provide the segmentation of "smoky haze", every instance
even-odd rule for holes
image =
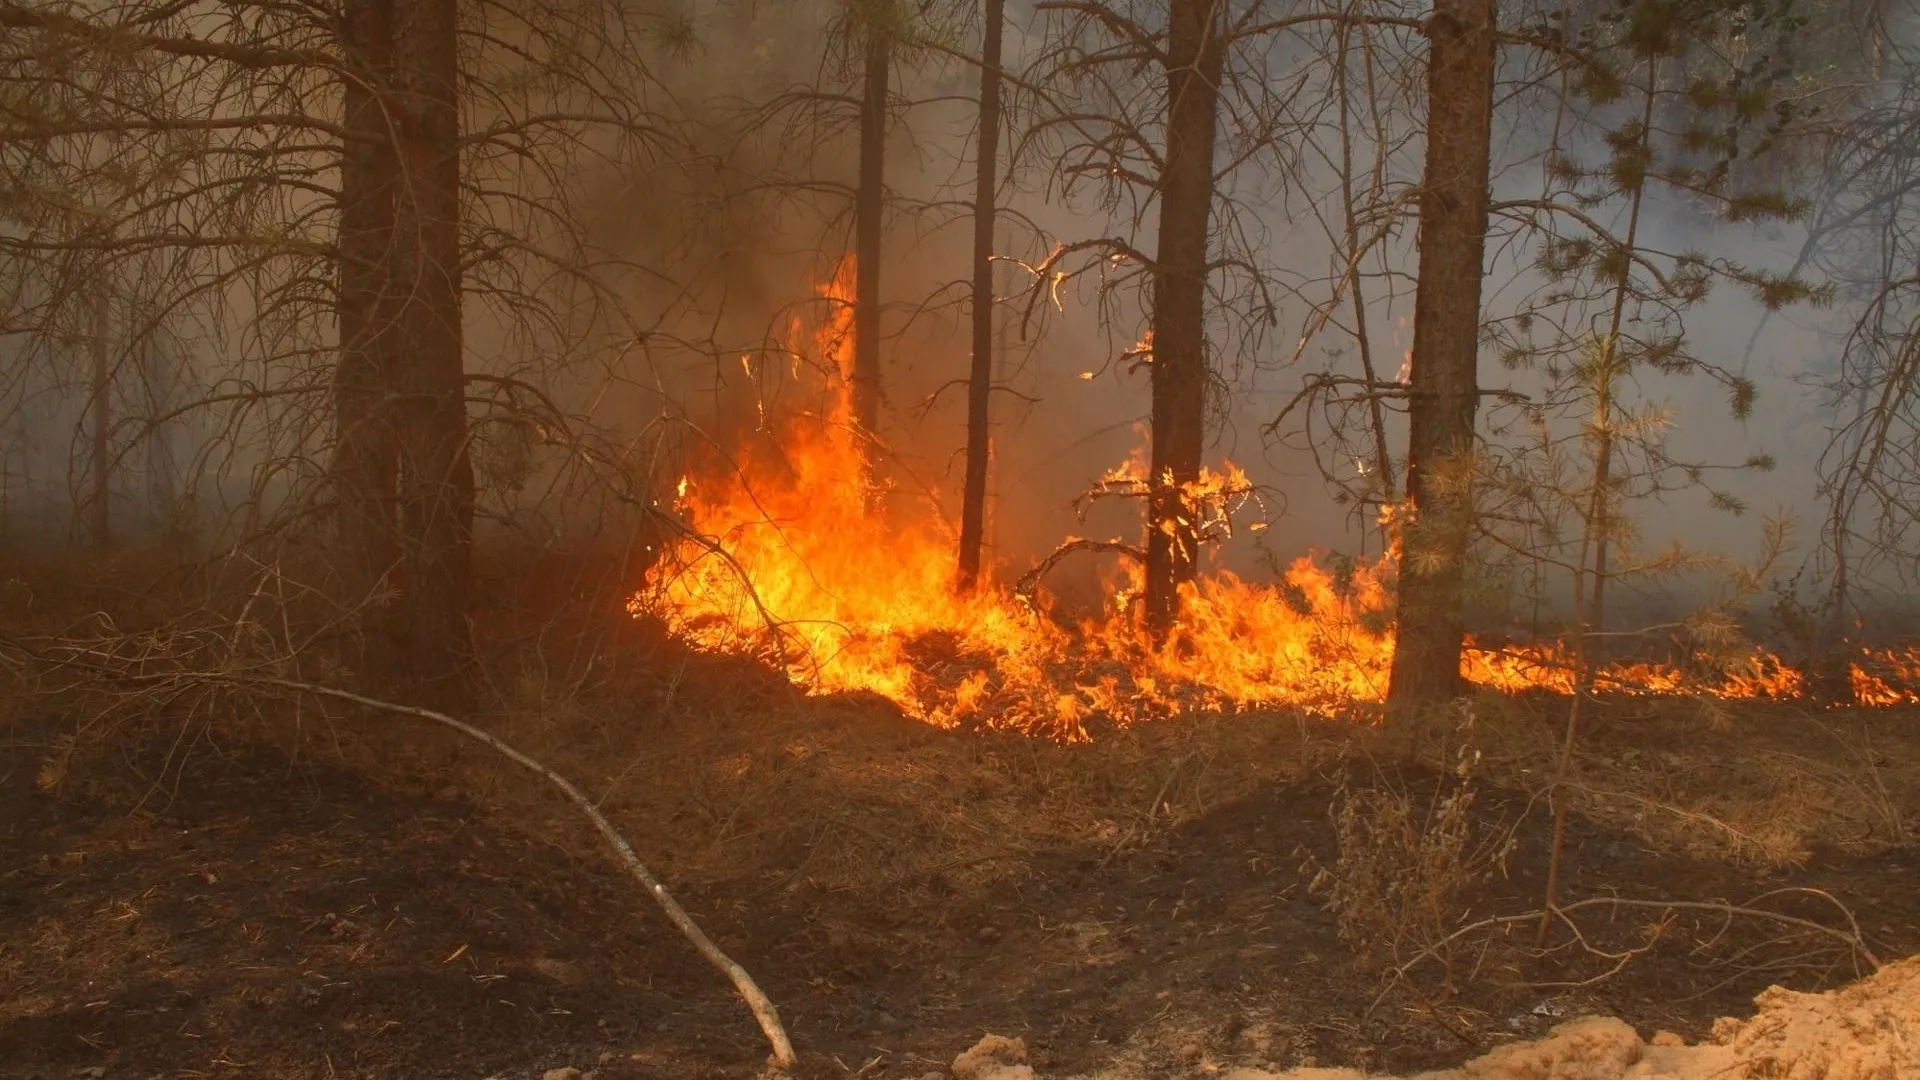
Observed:
[[[999,337],[990,546],[1010,578],[1071,535],[1134,540],[1139,509],[1116,500],[1083,507],[1093,481],[1142,447],[1148,401],[1145,368],[1121,359],[1148,325],[1141,291],[1104,293],[1097,275],[1079,276],[1052,293],[1026,273],[1057,243],[1122,234],[1147,247],[1156,216],[1060,195],[1057,175],[1032,145],[1003,185]],[[1327,221],[1338,178],[1325,156],[1299,152],[1281,166],[1245,164],[1223,178],[1223,196],[1261,259],[1279,300],[1259,335],[1217,318],[1210,340],[1219,379],[1208,460],[1244,466],[1261,496],[1242,510],[1244,528],[1214,552],[1213,564],[1255,577],[1303,553],[1333,550],[1372,556],[1380,550],[1370,514],[1329,490],[1322,464],[1351,481],[1365,462],[1319,459],[1298,409],[1271,429],[1312,371],[1353,372],[1353,340],[1334,326],[1308,331],[1339,253]],[[1808,528],[1822,513],[1815,467],[1831,423],[1813,387],[1832,348],[1833,312],[1777,311],[1755,341],[1764,309],[1734,285],[1721,283],[1683,315],[1688,350],[1705,363],[1752,378],[1757,393],[1749,416],[1734,416],[1726,386],[1705,376],[1638,371],[1621,388],[1625,401],[1661,412],[1670,455],[1715,467],[1771,458],[1772,470],[1714,474],[1713,490],[1673,491],[1629,505],[1642,549],[1685,546],[1745,562],[1761,547],[1760,518],[1780,514],[1802,523],[1800,548],[1776,569],[1783,580],[1810,551]],[[972,68],[936,55],[900,67],[888,156],[889,222],[883,275],[886,395],[881,432],[899,456],[896,491],[913,504],[931,487],[949,520],[956,515],[965,418],[967,215],[974,118]],[[678,403],[696,417],[723,386],[737,418],[766,387],[750,387],[735,355],[780,334],[788,312],[807,302],[849,243],[846,193],[786,192],[753,210],[722,210],[719,227],[688,238],[677,265],[707,267],[709,308],[684,314],[681,337],[720,327],[714,359],[690,357],[670,374]],[[709,73],[746,100],[801,86],[846,93],[854,76],[813,51],[775,43],[825,32],[827,19],[801,25],[788,10],[762,8],[703,26],[702,62],[680,72],[679,99],[712,98]],[[1720,223],[1702,206],[1658,190],[1642,210],[1648,246],[1672,254],[1695,251],[1758,268],[1785,270],[1806,236],[1803,225]],[[1380,375],[1391,378],[1411,349],[1413,225],[1409,219],[1385,244],[1367,314]],[[1496,116],[1497,198],[1538,192],[1552,100],[1538,92],[1507,97]],[[1500,320],[1550,287],[1537,265],[1539,237],[1510,231],[1489,247],[1487,318]],[[837,129],[808,142],[803,160],[786,174],[851,185],[855,150],[852,117],[843,111]],[[1383,155],[1383,190],[1405,192],[1419,182],[1419,132],[1391,130],[1384,146],[1357,137],[1354,156]],[[741,112],[715,109],[715,129],[732,128],[740,175],[793,156],[788,131],[743,133]],[[1491,352],[1483,356],[1482,386],[1540,400],[1550,390],[1540,372],[1503,370]],[[1021,73],[1037,59],[1037,13],[1012,10],[1007,69]],[[1327,42],[1306,37],[1261,58],[1277,74],[1307,71]],[[681,186],[627,196],[673,219],[688,205],[718,206]],[[1604,133],[1593,125],[1560,138],[1562,151],[1596,162],[1605,156]],[[1492,401],[1481,410],[1483,434],[1497,445],[1512,428],[1512,410]],[[1409,80],[1418,42],[1402,39],[1382,50]],[[1281,137],[1325,138],[1327,105]],[[1624,199],[1593,208],[1602,226],[1624,227]],[[1329,93],[1325,75],[1307,77],[1306,99]],[[1085,566],[1062,568],[1058,585],[1090,576]],[[1577,432],[1581,418],[1557,414],[1555,431]],[[1516,84],[1534,74],[1516,60],[1507,75]],[[1663,579],[1655,591],[1670,599],[1676,583]],[[1743,502],[1742,514],[1715,504]]]
[[[822,318],[818,289],[851,245],[850,193],[856,165],[855,66],[838,40],[836,6],[735,4],[691,8],[692,44],[652,46],[653,106],[675,129],[650,169],[577,164],[597,243],[631,266],[612,288],[619,310],[579,316],[571,341],[589,361],[548,379],[560,404],[638,448],[631,466],[657,494],[686,438],[724,442],[753,429],[760,405],[817,407],[818,384],[764,359],[786,345],[793,322]],[[1232,245],[1255,265],[1275,298],[1272,311],[1246,311],[1224,296],[1209,339],[1219,381],[1212,396],[1209,461],[1242,465],[1259,491],[1236,534],[1212,555],[1212,564],[1254,577],[1310,551],[1379,554],[1373,511],[1338,495],[1327,480],[1353,484],[1364,465],[1287,407],[1313,372],[1356,373],[1352,306],[1334,296],[1339,180],[1328,147],[1333,114],[1328,33],[1304,30],[1248,58],[1266,81],[1298,80],[1293,113],[1275,127],[1276,152],[1223,173],[1221,206],[1232,205]],[[1147,328],[1144,289],[1103,290],[1101,274],[1078,275],[1054,290],[1027,273],[1060,243],[1121,234],[1149,252],[1155,211],[1063,192],[1045,146],[1016,136],[1003,193],[1001,296],[990,549],[1008,579],[1071,535],[1136,539],[1139,508],[1115,500],[1078,510],[1090,483],[1141,448],[1148,403],[1146,369],[1122,358]],[[886,400],[880,432],[896,453],[895,502],[956,513],[964,445],[968,242],[975,69],[941,50],[972,48],[978,15],[944,8],[929,16],[938,47],[903,56],[897,67],[887,166],[890,204],[883,276]],[[1758,516],[1777,512],[1811,524],[1823,515],[1816,464],[1830,436],[1830,405],[1815,385],[1830,369],[1845,310],[1786,309],[1761,326],[1762,307],[1724,283],[1683,316],[1690,351],[1705,362],[1752,378],[1758,392],[1750,416],[1734,417],[1725,386],[1707,377],[1637,372],[1622,390],[1633,403],[1662,407],[1672,455],[1715,466],[1771,457],[1772,471],[1714,474],[1713,485],[1749,508],[1735,516],[1695,489],[1630,503],[1645,549],[1676,542],[1743,561],[1759,547]],[[53,460],[78,451],[87,416],[73,378],[16,391],[10,454],[39,456],[7,467],[36,476],[33,499],[8,501],[44,522],[73,521],[83,500]],[[1355,132],[1351,154],[1375,175],[1375,204],[1401,203],[1420,181],[1418,35],[1378,33],[1378,92],[1398,106],[1383,127]],[[1652,246],[1782,270],[1807,237],[1802,224],[1726,224],[1689,201],[1656,192],[1643,211]],[[1367,264],[1372,283],[1365,313],[1379,377],[1392,380],[1410,350],[1414,221],[1402,216]],[[1496,119],[1497,199],[1539,191],[1551,94],[1504,95]],[[1552,286],[1539,269],[1539,236],[1509,229],[1489,244],[1486,317],[1498,322]],[[1515,435],[1514,404],[1550,393],[1540,371],[1503,370],[1490,346],[1482,360],[1482,386],[1514,395],[1482,406],[1481,430],[1494,446]],[[475,313],[467,340],[476,369],[510,373],[541,365],[547,344]],[[1041,59],[1044,14],[1018,3],[1008,9],[1007,70],[1024,78]],[[178,423],[160,438],[156,473],[182,469],[205,433]],[[137,480],[117,478],[126,500],[177,503],[182,482]],[[508,519],[548,489],[523,477],[492,495]],[[1594,161],[1604,156],[1604,132],[1592,125],[1567,136],[1561,150]],[[215,334],[168,347],[214,367]],[[1620,228],[1626,207],[1616,198],[1591,209],[1602,225]],[[1515,54],[1503,75],[1517,88],[1540,61]],[[1013,89],[1016,129],[1046,105]],[[567,508],[542,507],[535,516],[549,529],[564,528]],[[1548,421],[1562,435],[1579,431],[1580,418],[1561,410]],[[1813,554],[1805,528],[1783,576]],[[1092,561],[1062,571],[1062,584],[1092,574]],[[1345,310],[1333,326],[1315,322],[1327,304]],[[533,476],[560,468],[534,451]],[[1390,423],[1390,449],[1401,452],[1397,413]],[[475,437],[484,445],[500,432],[481,423]],[[1382,5],[1417,16],[1417,5]]]

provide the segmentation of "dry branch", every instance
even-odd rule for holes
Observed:
[[[1846,947],[1852,955],[1877,972],[1884,964],[1868,946],[1851,911],[1830,894],[1818,889],[1790,888],[1770,891],[1742,905],[1717,901],[1656,900],[1613,897],[1595,897],[1518,914],[1488,917],[1463,925],[1390,970],[1375,1007],[1393,987],[1406,981],[1414,968],[1441,957],[1445,951],[1463,940],[1508,928],[1555,920],[1572,930],[1576,943],[1587,953],[1613,963],[1606,971],[1576,985],[1590,985],[1615,975],[1634,958],[1646,952],[1666,929],[1666,917],[1682,912],[1717,915],[1730,922],[1737,917],[1778,924],[1788,930],[1829,938]],[[1661,914],[1646,943],[1622,950],[1605,950],[1589,940],[1572,917],[1578,912],[1595,909],[1652,911]],[[1832,903],[1838,909],[1846,925],[1844,929],[1810,919],[1755,906],[1769,898],[1789,894],[1805,895]],[[1554,950],[1547,948],[1540,950],[1541,956]]]
[[[1066,541],[1019,578],[1014,587],[1015,594],[1031,602],[1043,577],[1062,560],[1073,553],[1083,551],[1120,554],[1139,561],[1144,561],[1145,553],[1141,547],[1121,541],[1103,541],[1080,538],[1074,538]]]
[[[385,701],[344,690],[276,677],[210,672],[190,672],[151,677],[172,682],[186,681],[242,687],[273,688],[360,705],[366,708],[429,721],[481,743],[552,783],[582,812],[615,851],[624,866],[661,908],[662,912],[709,964],[726,976],[752,1012],[772,1051],[772,1064],[779,1070],[790,1070],[796,1062],[793,1049],[774,1004],[743,967],[724,953],[699,927],[585,793],[559,773],[481,729],[438,711]]]

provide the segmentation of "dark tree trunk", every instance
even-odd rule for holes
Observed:
[[[467,444],[461,315],[459,118],[457,93],[456,0],[394,0],[394,84],[403,117],[400,163],[405,182],[395,201],[395,355],[400,464],[400,521],[405,541],[401,559],[407,596],[406,661],[419,692],[428,700],[450,705],[464,697],[463,671],[471,655],[469,624],[474,480]]]
[[[1853,611],[1851,568],[1852,550],[1852,519],[1857,499],[1865,489],[1863,474],[1871,471],[1872,457],[1866,453],[1870,427],[1868,419],[1876,404],[1866,384],[1857,387],[1852,420],[1862,441],[1854,446],[1829,498],[1826,534],[1833,565],[1833,577],[1824,600],[1825,610],[1812,616],[1817,622],[1809,627],[1808,656],[1804,662],[1809,674],[1808,695],[1818,702],[1837,705],[1857,704],[1851,673],[1850,624]]]
[[[175,459],[172,423],[161,419],[171,415],[178,403],[172,357],[160,344],[157,332],[150,325],[143,329],[135,357],[148,416],[154,419],[147,424],[143,437],[147,471],[146,498],[155,513],[168,523],[174,522],[181,508],[178,465]]]
[[[1180,587],[1194,579],[1197,563],[1196,510],[1189,503],[1190,486],[1198,480],[1204,441],[1204,403],[1209,367],[1206,353],[1205,321],[1210,215],[1214,193],[1214,153],[1224,45],[1216,0],[1171,0],[1167,68],[1168,109],[1166,146],[1159,188],[1160,203],[1152,313],[1151,438],[1145,595],[1147,627],[1161,640],[1177,621]]]
[[[984,24],[976,154],[976,193],[974,211],[972,314],[972,350],[968,397],[966,465],[958,569],[961,589],[973,587],[981,571],[990,451],[990,401],[993,378],[994,345],[993,338],[994,313],[992,251],[996,218],[995,200],[998,175],[997,145],[1000,116],[1000,80],[1004,0],[984,0]]]
[[[881,385],[879,330],[880,273],[884,194],[884,165],[891,52],[887,28],[877,21],[867,28],[864,77],[860,116],[859,168],[855,210],[855,249],[856,267],[854,345],[851,378],[852,419],[861,432],[871,437],[877,430]]]
[[[1809,675],[1808,695],[1815,701],[1832,705],[1856,705],[1852,678],[1848,620],[1851,611],[1849,549],[1846,510],[1851,505],[1847,494],[1841,491],[1833,496],[1834,508],[1830,535],[1834,561],[1833,580],[1827,598],[1829,608],[1810,634],[1810,654],[1806,662]]]
[[[103,283],[96,297],[94,334],[92,339],[91,438],[91,545],[96,554],[105,554],[112,546],[110,434],[112,419],[112,370],[109,356],[112,339],[112,314],[110,296]]]
[[[376,677],[389,676],[394,629],[386,606],[374,602],[397,562],[397,444],[390,404],[394,334],[388,260],[393,247],[394,195],[398,171],[391,117],[381,108],[380,89],[388,83],[392,0],[346,0],[342,14],[341,37],[350,74],[342,83],[345,127],[354,137],[343,144],[340,170],[337,307],[339,350],[334,382],[335,440],[331,470],[336,507],[338,600],[355,613],[360,645],[359,665]]]
[[[1428,118],[1425,174],[1419,202],[1419,261],[1409,395],[1409,440],[1406,483],[1412,513],[1404,528],[1397,612],[1397,643],[1391,671],[1389,705],[1398,710],[1448,700],[1461,693],[1460,663],[1464,637],[1464,569],[1473,527],[1469,480],[1463,467],[1476,433],[1478,335],[1488,199],[1495,43],[1493,0],[1439,0],[1429,21]]]

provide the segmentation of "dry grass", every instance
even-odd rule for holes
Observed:
[[[914,892],[926,888],[976,890],[1020,874],[1026,861],[1058,850],[1098,848],[1116,854],[1266,784],[1287,778],[1335,753],[1336,731],[1321,735],[1289,718],[1204,718],[1116,731],[1090,745],[1066,746],[1013,734],[938,731],[901,717],[884,703],[850,699],[808,699],[730,663],[681,656],[677,677],[632,680],[594,694],[530,703],[494,718],[493,731],[598,794],[609,817],[639,837],[668,875],[683,880],[761,882],[772,888]],[[461,775],[459,786],[515,817],[544,816],[540,807],[525,804],[508,776],[485,761],[457,762],[415,743],[406,754],[374,753],[382,768],[421,778]]]
[[[904,718],[878,699],[806,699],[774,675],[739,661],[691,655],[619,613],[618,566],[557,564],[508,579],[480,620],[483,703],[473,722],[577,782],[671,881],[749,883],[756,889],[878,890],[907,896],[924,889],[983,889],[1022,873],[1027,861],[1054,851],[1101,849],[1113,856],[1251,791],[1338,756],[1348,730],[1291,716],[1197,717],[1109,733],[1090,745],[1066,746],[1009,733],[937,731]],[[13,676],[41,714],[60,719],[37,736],[45,788],[141,804],[167,800],[185,757],[245,741],[278,745],[290,755],[342,762],[411,790],[474,800],[501,822],[546,837],[570,837],[583,857],[599,857],[571,817],[511,767],[456,740],[334,706],[210,690],[172,701],[82,679],[40,678],[13,652]],[[301,614],[282,595],[301,592],[268,566],[211,600],[158,559],[46,565],[29,575],[35,600],[22,618],[0,619],[0,635],[19,640],[123,635],[164,662],[268,664],[286,677],[326,683],[324,655],[278,655]],[[219,622],[241,608],[257,633],[218,637]],[[163,763],[158,771],[128,772],[135,761]]]
[[[1046,852],[1093,849],[1117,854],[1262,786],[1298,777],[1355,751],[1453,767],[1449,740],[1272,715],[1195,716],[1105,733],[1091,745],[1065,746],[1009,734],[939,732],[904,719],[878,700],[803,698],[771,674],[734,661],[693,656],[633,625],[606,602],[622,588],[617,562],[568,565],[560,559],[550,574],[493,599],[482,622],[487,705],[474,721],[580,783],[673,881],[755,882],[768,889],[874,890],[989,889]],[[1912,844],[1920,811],[1920,711],[1822,712],[1759,703],[1734,707],[1646,699],[1601,704],[1580,746],[1571,783],[1577,810],[1669,848],[1755,865],[1796,865],[1822,849],[1861,854]],[[487,756],[377,719],[227,696],[168,702],[107,695],[56,680],[30,683],[17,658],[0,664],[5,725],[34,713],[51,733],[40,762],[54,788],[135,746],[159,743],[167,760],[245,738],[347,762],[405,786],[476,799],[500,819],[556,836],[572,833],[560,808]],[[0,572],[0,632],[13,637],[179,631],[249,603],[258,642],[229,633],[222,647],[263,656],[288,636],[273,622],[298,616],[300,590],[274,568],[246,563],[218,603],[208,601],[210,576],[188,577],[162,552],[98,563],[66,558]],[[1562,699],[1484,697],[1475,703],[1479,778],[1528,796],[1545,789],[1565,712]],[[141,799],[166,798],[168,773],[128,780]],[[314,658],[288,657],[293,676],[315,679]]]
[[[1515,844],[1511,825],[1488,828],[1474,811],[1476,797],[1474,773],[1478,760],[1469,719],[1452,742],[1453,767],[1424,795],[1386,779],[1358,790],[1343,781],[1334,796],[1330,810],[1337,856],[1326,864],[1308,855],[1302,872],[1312,875],[1310,887],[1336,917],[1341,940],[1354,950],[1361,971],[1404,966],[1415,954],[1434,956],[1443,970],[1443,994],[1454,990],[1454,955],[1449,934],[1470,917],[1469,898],[1495,877],[1502,877]]]
[[[1595,708],[1578,744],[1569,786],[1577,812],[1642,837],[1655,845],[1705,858],[1766,867],[1799,866],[1823,850],[1860,856],[1910,846],[1920,825],[1920,709],[1812,710],[1786,703],[1701,704],[1684,699],[1604,701]],[[1549,783],[1565,713],[1565,700],[1548,696],[1480,698],[1477,744],[1483,752],[1482,777],[1528,796],[1543,794]],[[1436,767],[1446,766],[1430,749],[1411,747],[1396,733],[1384,734],[1380,753],[1396,749]]]

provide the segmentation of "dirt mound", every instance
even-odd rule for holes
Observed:
[[[1025,1064],[1027,1052],[1024,1040],[989,1034],[968,1050],[957,1056],[952,1065],[953,1080],[1034,1080],[1034,1072]]]
[[[1454,1069],[1420,1074],[1415,1080],[1863,1080],[1892,1080],[1920,1076],[1920,956],[1888,966],[1853,985],[1825,993],[1801,993],[1774,986],[1755,997],[1758,1013],[1749,1020],[1721,1019],[1706,1042],[1692,1047],[1664,1032],[1648,1043],[1619,1019],[1592,1017],[1565,1023],[1538,1040],[1502,1047]],[[1367,1075],[1353,1070],[1301,1069],[1279,1074],[1243,1069],[1227,1073],[1227,1080],[1365,1080]]]

